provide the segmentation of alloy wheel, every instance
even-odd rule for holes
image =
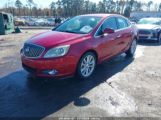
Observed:
[[[131,47],[131,53],[134,54],[136,50],[137,44],[136,40],[133,40]]]
[[[87,55],[83,58],[81,62],[80,69],[81,75],[85,78],[89,77],[93,72],[95,68],[96,62],[96,60],[94,56],[89,54],[90,55]]]
[[[159,44],[161,41],[161,32],[158,39]]]

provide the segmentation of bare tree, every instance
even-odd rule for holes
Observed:
[[[133,6],[135,2],[135,0],[130,0],[129,4],[130,6],[130,10],[134,9],[133,8]]]
[[[159,5],[158,11],[161,11],[161,2]]]
[[[142,6],[144,5],[140,2],[137,2],[136,9],[138,11],[143,11]]]
[[[61,0],[58,0],[56,3],[58,7],[57,8],[57,16],[61,16],[62,14],[62,6],[61,8],[62,4]]]
[[[36,5],[33,0],[27,0],[27,3],[30,9],[30,16],[32,16],[32,7],[34,7]]]
[[[150,4],[148,4],[144,2],[140,2],[137,0],[97,0],[100,2],[96,3],[92,2],[92,0],[52,0],[54,1],[49,4],[49,7],[43,8],[38,8],[36,4],[35,4],[33,0],[25,0],[27,1],[27,5],[22,5],[21,0],[9,0],[6,2],[6,6],[2,10],[7,12],[16,13],[16,15],[36,16],[55,16],[70,17],[82,14],[95,13],[115,13],[122,14],[127,13],[124,15],[129,16],[129,13],[133,11],[143,11],[144,6],[146,6],[148,11],[149,11],[153,4],[152,0],[148,2]],[[159,5],[155,5],[154,8],[157,8],[158,11],[161,11],[161,4]],[[14,2],[12,7],[9,7],[8,1],[17,1],[15,2]]]
[[[97,8],[98,6],[98,12],[100,13],[104,13],[105,11],[105,4],[104,6],[103,2],[99,1],[101,2],[99,2]]]
[[[53,1],[50,5],[51,12],[52,16],[55,16],[56,14],[56,3],[54,2]]]
[[[124,13],[125,5],[126,4],[125,0],[120,0],[119,3],[119,4],[121,11],[118,13],[123,14]]]
[[[154,6],[154,11],[158,11],[159,9],[159,4],[156,3],[152,6]]]
[[[151,10],[151,6],[153,3],[153,1],[149,1],[147,5],[148,9],[149,12]]]
[[[20,10],[21,9],[23,4],[22,4],[20,0],[16,0],[15,5],[18,9],[19,11],[19,15],[21,15]]]

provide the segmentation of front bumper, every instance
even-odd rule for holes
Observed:
[[[77,67],[77,65],[78,59],[77,61],[76,57],[68,56],[61,58],[45,59],[44,58],[38,59],[33,59],[27,58],[23,56],[21,57],[22,63],[22,65],[24,69],[30,73],[35,75],[39,77],[66,77],[74,75]],[[55,74],[49,74],[49,72],[51,73],[52,71],[56,71]]]

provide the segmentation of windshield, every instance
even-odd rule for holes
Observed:
[[[137,23],[140,24],[148,24],[161,25],[161,20],[157,19],[142,19]]]
[[[91,32],[96,26],[100,21],[101,19],[101,17],[87,16],[79,16],[75,17],[65,22],[59,26],[55,29],[53,30],[55,31],[66,32],[80,34],[87,34]]]

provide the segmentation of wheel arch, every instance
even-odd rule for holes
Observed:
[[[84,55],[89,52],[94,53],[96,58],[96,64],[98,61],[98,55],[97,51],[93,49],[88,49],[90,50],[87,50],[84,52],[83,53],[79,59],[79,62],[83,56]]]
[[[158,32],[158,38],[161,33],[161,30],[159,31]]]
[[[91,49],[90,49],[88,50],[87,50],[81,54],[81,56],[78,61],[76,71],[76,73],[74,74],[78,75],[78,70],[79,64],[81,60],[84,55],[90,52],[94,54],[96,58],[96,65],[98,62],[98,54],[95,50]]]

